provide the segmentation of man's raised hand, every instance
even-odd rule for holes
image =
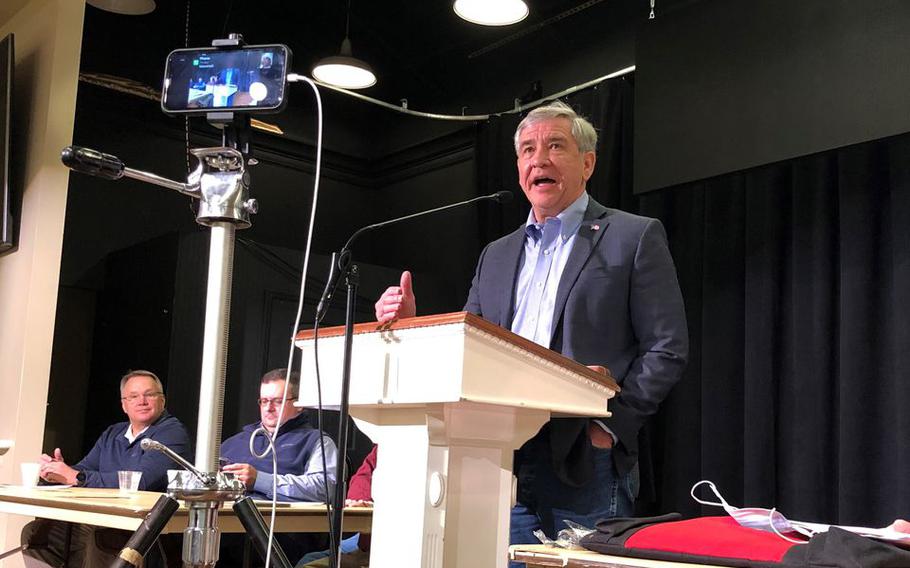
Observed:
[[[382,324],[388,323],[401,318],[414,317],[416,313],[416,302],[413,290],[411,272],[403,271],[399,286],[392,286],[386,289],[374,306],[377,321]]]

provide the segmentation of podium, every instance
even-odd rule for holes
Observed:
[[[355,325],[349,403],[353,420],[379,447],[372,488],[374,503],[370,567],[458,568],[505,567],[508,561],[509,521],[515,493],[512,471],[513,451],[536,434],[551,416],[609,416],[606,403],[619,389],[614,380],[470,313],[459,313],[403,319],[382,327],[376,323]],[[317,346],[324,407],[340,405],[344,327],[320,329]],[[317,406],[314,340],[311,330],[297,334],[297,345],[302,351],[302,378],[297,406]]]

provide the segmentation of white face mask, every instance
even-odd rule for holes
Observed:
[[[806,542],[790,538],[781,533],[797,533],[810,538],[815,533],[803,527],[792,524],[779,512],[775,509],[755,508],[756,507],[742,508],[731,506],[720,494],[713,482],[706,480],[702,480],[693,485],[690,494],[694,500],[701,504],[721,507],[743,527],[772,532],[783,539],[796,544],[802,544]],[[695,490],[702,484],[707,485],[720,502],[713,502],[700,499],[695,494]]]

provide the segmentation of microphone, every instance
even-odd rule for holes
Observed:
[[[66,167],[82,173],[111,180],[120,179],[124,173],[124,163],[115,156],[91,149],[77,146],[66,146],[61,153],[61,160]]]
[[[463,201],[415,213],[366,226],[356,231],[348,240],[340,252],[332,255],[332,265],[327,283],[317,307],[316,318],[317,323],[324,318],[340,279],[340,275],[345,272],[350,261],[350,250],[355,240],[362,234],[368,231],[384,227],[389,225],[481,201],[495,201],[499,203],[509,203],[514,197],[512,192],[503,190],[492,194],[477,197]]]
[[[326,284],[317,306],[316,315],[316,321],[321,322],[325,315],[331,302],[332,298],[340,280],[339,276],[342,271],[342,258],[346,259],[350,257],[349,252],[343,251],[340,253],[332,253],[330,271]]]
[[[487,196],[488,197],[502,204],[511,202],[514,198],[514,194],[510,191],[503,190]]]
[[[161,451],[165,446],[159,442],[156,441],[150,438],[145,438],[141,440],[140,445],[143,450],[157,450]]]
[[[140,448],[145,451],[155,450],[163,453],[192,473],[206,485],[211,481],[209,477],[201,472],[185,459],[165,445],[150,438],[145,438],[140,441]]]

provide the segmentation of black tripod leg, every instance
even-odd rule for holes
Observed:
[[[154,543],[168,522],[179,507],[178,501],[166,495],[162,495],[120,552],[117,559],[112,563],[110,568],[134,568],[140,565],[142,559]]]
[[[262,516],[251,498],[245,497],[234,503],[233,509],[248,535],[256,546],[263,559],[267,557],[268,541],[268,528]],[[271,566],[278,568],[293,568],[277,541],[272,539]]]

